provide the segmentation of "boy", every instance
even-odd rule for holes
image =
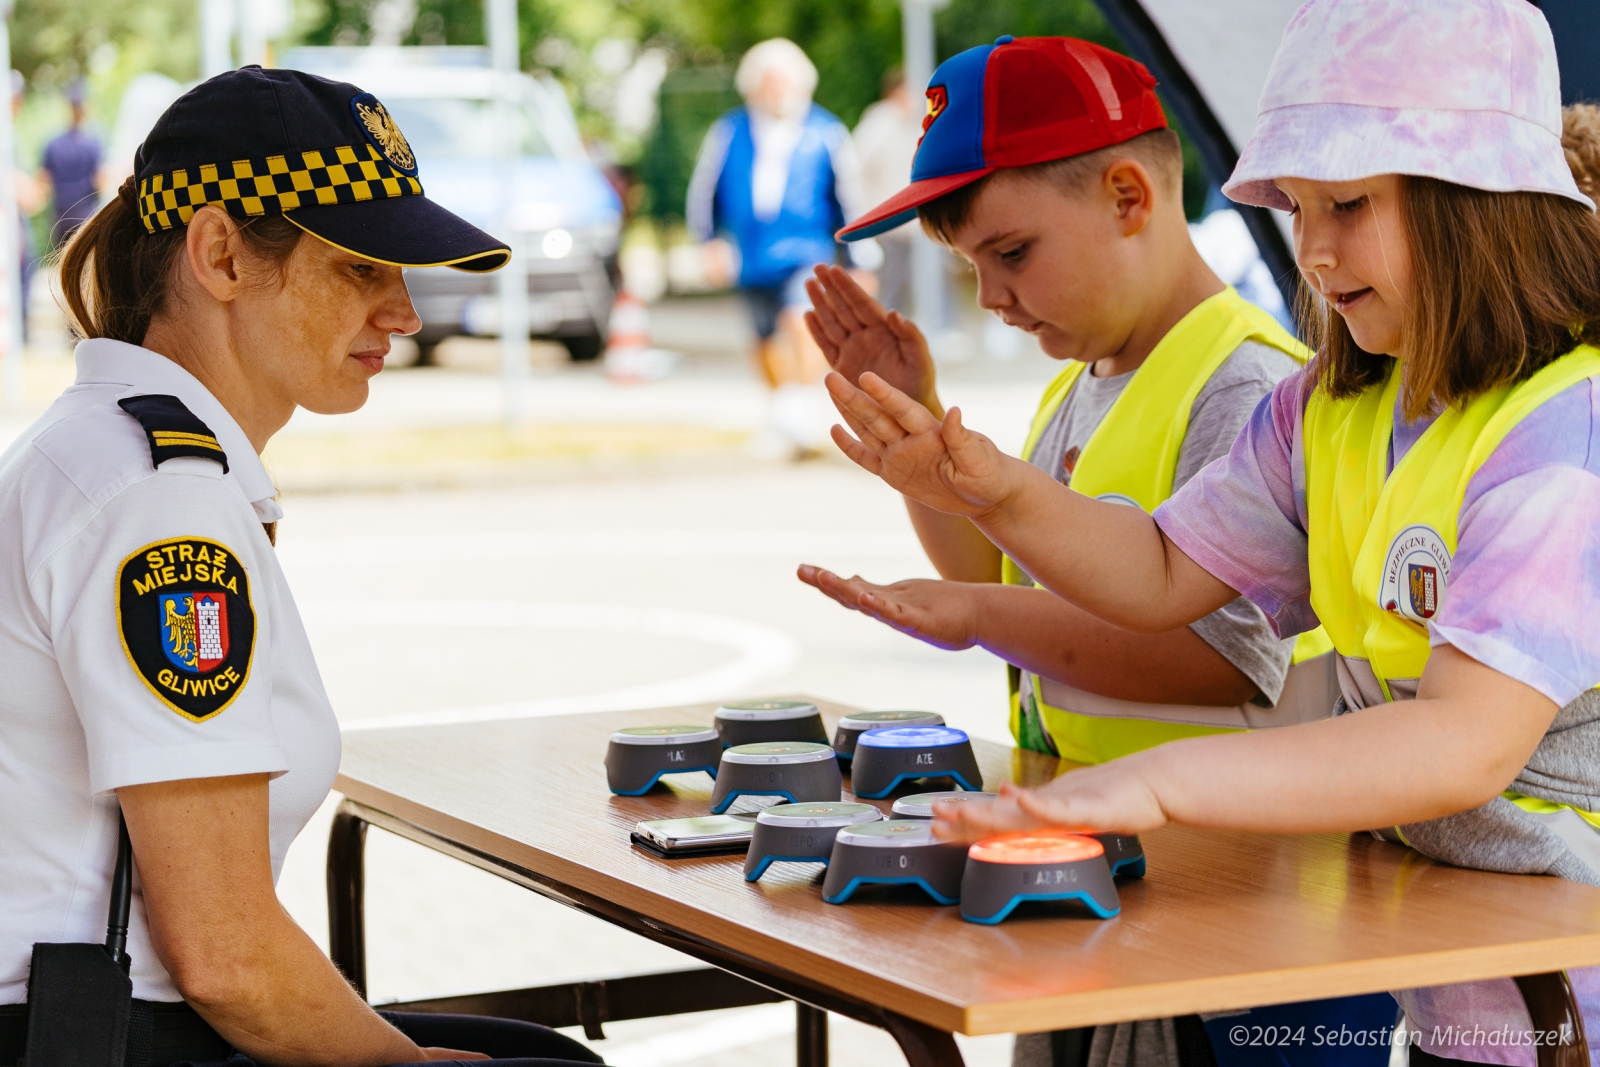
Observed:
[[[939,67],[927,91],[929,113],[909,187],[839,233],[841,240],[864,239],[918,214],[927,230],[974,264],[980,305],[1035,335],[1047,354],[1068,364],[1046,391],[1023,453],[1032,463],[1081,492],[1152,509],[1202,467],[1226,452],[1258,401],[1305,357],[1305,351],[1264,312],[1244,302],[1207,267],[1190,241],[1181,201],[1182,155],[1142,64],[1073,38],[1002,39],[995,45],[965,51]],[[1178,737],[1327,716],[1337,693],[1326,649],[1306,643],[1306,662],[1289,671],[1294,642],[1278,641],[1261,611],[1242,598],[1189,628],[1153,636],[1132,634],[1101,622],[1040,588],[965,520],[906,500],[912,523],[943,581],[910,581],[884,587],[802,566],[799,576],[843,604],[944,648],[982,644],[1011,663],[1011,726],[1020,746],[1085,763],[1101,762]],[[942,416],[926,344],[912,323],[874,303],[840,270],[823,267],[807,286],[815,306],[806,321],[832,366],[853,382],[870,369]]]

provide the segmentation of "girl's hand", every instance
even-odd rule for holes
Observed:
[[[972,647],[977,641],[976,608],[967,583],[926,580],[908,580],[885,586],[869,583],[859,577],[844,579],[827,570],[808,565],[798,567],[798,578],[848,608],[858,611],[898,630],[941,649],[960,650]]]
[[[1105,764],[1068,771],[1043,787],[1028,789],[1005,782],[996,801],[934,805],[934,835],[940,839],[965,843],[1002,833],[1047,827],[1066,829],[1137,833],[1163,826],[1169,818],[1146,774],[1150,761],[1141,753]]]
[[[1016,490],[1023,475],[1034,468],[1003,454],[989,439],[962,426],[960,410],[953,408],[941,419],[872,372],[861,374],[859,389],[836,372],[824,379],[835,404],[857,437],[836,425],[831,432],[836,445],[853,461],[909,497],[941,512],[977,518],[1001,507]]]
[[[935,391],[935,368],[924,336],[912,322],[874,301],[850,273],[836,266],[820,265],[815,268],[815,277],[805,284],[814,309],[804,314],[807,327],[832,368],[854,384],[863,372],[873,372],[938,415],[944,414]]]

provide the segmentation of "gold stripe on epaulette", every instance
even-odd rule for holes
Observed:
[[[191,445],[209,448],[222,451],[221,447],[214,437],[193,433],[177,431],[158,431],[151,431],[152,438],[157,446],[168,445]]]
[[[139,183],[139,214],[148,232],[187,225],[198,208],[213,203],[237,217],[255,217],[286,212],[301,208],[422,194],[419,180],[394,169],[372,145],[357,145],[302,152],[297,160],[280,155],[205,165],[150,176]]]

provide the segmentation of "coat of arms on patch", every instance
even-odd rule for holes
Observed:
[[[370,94],[361,94],[351,100],[351,108],[364,133],[384,158],[397,170],[408,175],[414,175],[416,171],[416,159],[405,137],[384,105]]]
[[[202,538],[177,538],[148,545],[128,557],[119,569],[117,596],[120,633],[129,659],[149,689],[171,709],[197,723],[221,713],[233,700],[249,678],[255,626],[247,575],[232,549]]]

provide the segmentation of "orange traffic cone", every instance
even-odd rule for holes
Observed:
[[[604,371],[609,380],[621,383],[634,383],[660,379],[668,374],[677,361],[676,354],[651,348],[649,310],[642,300],[624,288],[617,295],[612,311],[604,360]]]

